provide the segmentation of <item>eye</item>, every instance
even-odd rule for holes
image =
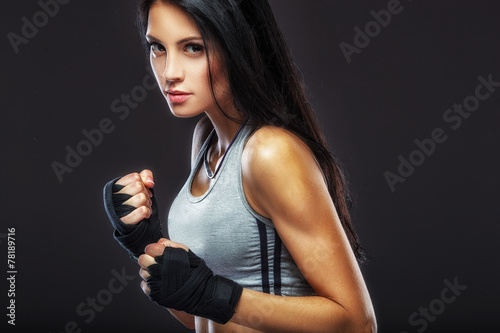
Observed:
[[[204,48],[202,45],[194,44],[189,44],[185,46],[185,51],[191,54],[198,54],[202,52],[203,52]]]
[[[149,43],[151,51],[155,52],[156,53],[160,53],[165,51],[165,50],[164,46],[156,42],[153,42]]]

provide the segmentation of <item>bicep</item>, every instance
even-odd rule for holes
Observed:
[[[272,219],[277,231],[301,272],[318,294],[338,303],[345,308],[360,308],[367,299],[367,294],[360,271],[338,216],[321,171],[316,161],[306,146],[297,139],[283,141],[260,142],[267,148],[259,147],[259,142],[253,142],[254,150],[250,149],[244,164],[248,194],[264,213]]]
[[[266,209],[269,213],[281,238],[303,275],[319,295],[335,301],[344,307],[349,307],[349,303],[354,300],[352,306],[357,306],[356,301],[358,294],[363,288],[362,278],[356,260],[329,195],[320,188],[310,184],[303,184],[302,193],[294,192],[302,186],[298,186],[288,193],[294,193],[292,200],[289,195],[274,198],[279,204],[273,205],[273,200],[267,200]]]

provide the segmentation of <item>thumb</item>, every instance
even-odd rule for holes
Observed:
[[[145,251],[146,254],[154,258],[154,257],[161,256],[163,253],[165,248],[166,247],[162,245],[157,243],[153,243],[146,246]]]
[[[189,252],[189,248],[186,245],[175,242],[165,238],[162,238],[156,243],[164,247],[181,248],[188,252]]]
[[[145,169],[140,174],[142,181],[147,188],[151,188],[155,185],[152,171]]]

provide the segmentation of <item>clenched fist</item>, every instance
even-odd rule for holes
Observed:
[[[118,180],[115,184],[123,187],[117,192],[113,193],[114,195],[118,194],[122,194],[130,196],[130,198],[121,204],[135,208],[132,212],[120,218],[123,223],[130,225],[136,224],[145,219],[149,219],[152,214],[152,202],[151,198],[153,195],[150,189],[154,187],[153,173],[149,170],[144,170],[140,173],[131,173]]]
[[[115,179],[109,182],[105,185],[103,193],[105,210],[115,230],[113,235],[116,240],[128,251],[130,256],[137,259],[143,253],[145,248],[148,244],[155,243],[163,237],[158,213],[158,209],[152,188],[154,187],[153,173],[149,170],[145,170],[140,173],[131,173],[119,179]]]

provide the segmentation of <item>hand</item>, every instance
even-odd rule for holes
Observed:
[[[149,189],[154,187],[153,173],[149,170],[144,170],[140,173],[131,173],[118,180],[115,184],[123,186],[125,187],[116,193],[127,194],[131,196],[131,198],[124,202],[123,205],[129,205],[137,208],[129,214],[119,219],[124,223],[130,225],[134,225],[145,219],[148,219],[152,213],[152,200],[151,202],[152,193]]]
[[[122,247],[126,249],[131,257],[137,260],[140,255],[143,254],[146,246],[157,241],[162,238],[161,224],[158,212],[158,208],[152,187],[154,186],[153,175],[150,170],[145,170],[140,173],[132,173],[122,178],[109,181],[103,188],[103,195],[104,207],[110,221],[114,229],[113,236],[119,243]]]
[[[148,245],[144,254],[140,256],[138,260],[141,266],[140,275],[145,280],[141,282],[141,287],[151,300],[163,307],[210,319],[221,324],[227,323],[234,314],[236,305],[240,298],[243,290],[242,286],[231,280],[220,276],[214,275],[212,270],[208,268],[205,262],[184,245],[173,242],[166,239],[161,239],[158,243]]]
[[[167,239],[163,238],[156,243],[153,243],[148,245],[145,250],[145,254],[141,255],[138,261],[141,266],[140,272],[139,273],[143,280],[141,283],[141,287],[143,291],[146,295],[149,295],[150,289],[146,282],[146,279],[151,276],[148,271],[147,268],[152,265],[157,263],[154,258],[163,254],[164,250],[167,246],[174,248],[181,248],[188,252],[189,248],[183,244],[177,243]]]

